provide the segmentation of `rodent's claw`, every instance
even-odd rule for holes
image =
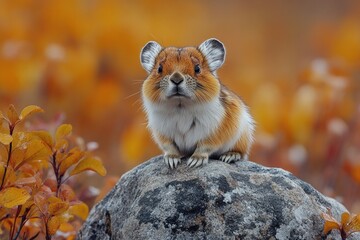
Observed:
[[[172,169],[176,168],[179,163],[181,163],[181,158],[176,155],[164,155],[164,161],[167,166],[171,169]]]
[[[236,152],[228,152],[226,153],[222,155],[221,155],[219,159],[224,162],[229,163],[238,161],[242,159],[242,155],[240,153]]]
[[[194,157],[194,155],[190,157],[187,162],[187,165],[192,168],[193,167],[198,167],[200,166],[208,163],[208,156],[199,155],[195,155]]]

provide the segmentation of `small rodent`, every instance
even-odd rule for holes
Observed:
[[[148,126],[151,130],[154,139],[163,151],[165,163],[172,169],[180,163],[182,158],[188,158],[187,165],[191,167],[197,167],[208,162],[209,157],[216,158],[228,163],[247,158],[253,141],[254,122],[244,102],[234,93],[221,84],[215,71],[224,63],[226,51],[224,45],[218,39],[210,38],[197,47],[185,47],[181,48],[171,47],[164,48],[155,41],[150,41],[142,48],[140,56],[142,66],[149,74],[142,86],[142,95],[144,108],[148,119]]]

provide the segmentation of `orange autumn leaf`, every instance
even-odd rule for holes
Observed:
[[[72,125],[68,124],[63,124],[59,126],[56,131],[55,136],[56,141],[57,141],[70,135],[72,131]]]
[[[63,139],[58,139],[60,140],[57,140],[55,145],[54,148],[57,152],[57,154],[65,152],[67,149],[69,144],[67,140]],[[60,162],[58,161],[62,159],[60,159],[57,157],[57,161]]]
[[[70,186],[66,184],[62,184],[60,189],[59,192],[59,196],[60,198],[69,202],[76,200],[76,195],[74,191]]]
[[[40,160],[47,160],[48,158],[52,153],[44,141],[35,139],[27,144],[26,147],[25,155],[24,157],[25,161]]]
[[[324,234],[326,234],[332,230],[335,229],[341,230],[341,224],[334,218],[329,214],[323,213],[321,215],[325,221],[323,231]]]
[[[80,217],[83,220],[85,220],[87,217],[89,213],[89,209],[87,205],[85,203],[81,202],[69,207],[69,213],[76,216]]]
[[[59,228],[61,223],[61,217],[57,216],[54,216],[50,218],[47,224],[47,228],[49,236],[50,235],[54,235]]]
[[[59,231],[60,231],[66,234],[73,233],[75,235],[76,233],[74,226],[72,224],[64,222],[64,223],[61,224],[58,230]],[[71,235],[65,239],[68,240],[75,239],[75,236],[74,236]]]
[[[77,148],[75,148],[71,150],[65,158],[65,159],[61,161],[59,165],[60,167],[59,171],[60,175],[63,175],[69,167],[79,162],[82,157],[84,156],[84,152],[83,152]]]
[[[5,182],[4,186],[8,186],[13,184],[16,180],[17,178],[16,173],[14,169],[10,164],[7,168],[6,176],[5,181]]]
[[[13,141],[13,137],[12,136],[8,134],[0,133],[0,143],[5,144],[3,145],[8,145]]]
[[[47,198],[47,202],[50,203],[55,203],[62,202],[62,201],[59,197],[53,196],[51,196]]]
[[[57,183],[55,179],[48,179],[50,178],[46,179],[43,183],[43,184],[51,189],[51,191],[56,192],[57,188]]]
[[[34,202],[37,207],[40,211],[40,212],[44,214],[45,213],[47,212],[48,206],[46,199],[47,198],[47,194],[45,192],[41,191],[37,193],[34,197]]]
[[[28,177],[17,179],[14,184],[17,186],[26,185],[32,184],[36,183],[36,178],[33,176],[29,177]]]
[[[12,225],[14,224],[14,220],[13,219],[9,219],[9,218],[7,219],[3,219],[5,220],[1,221],[1,229],[5,229],[9,231],[10,230]]]
[[[12,208],[16,206],[24,204],[31,196],[30,195],[25,189],[16,188],[14,187],[9,187],[11,188],[6,188],[1,191],[0,194],[0,205],[5,207],[8,208]]]
[[[30,133],[32,134],[31,135],[35,136],[40,139],[51,149],[53,145],[53,141],[52,137],[49,132],[45,131],[34,131]]]
[[[350,217],[350,213],[346,212],[343,212],[341,216],[341,225],[343,226],[349,222]]]
[[[19,119],[18,113],[17,112],[14,106],[15,105],[10,105],[8,109],[7,114],[9,120],[12,125],[14,126],[15,124]]]
[[[35,105],[31,105],[26,107],[21,111],[19,118],[21,120],[22,120],[34,113],[39,112],[44,112],[42,111],[44,110],[39,107]]]
[[[37,178],[39,177],[40,172],[36,169],[32,166],[34,165],[27,164],[24,164],[21,169],[22,170],[18,172],[21,173],[17,176],[20,177],[26,177],[33,176]],[[42,182],[41,183],[42,185]]]
[[[329,213],[323,213],[321,214],[324,220],[325,220],[323,232],[324,234],[328,234],[331,230],[335,229],[339,230],[342,238],[344,239],[348,237],[350,235],[355,232],[360,232],[360,214],[358,215],[354,215],[351,217],[350,213],[346,212],[342,213],[341,218],[341,223],[331,216],[331,215],[330,211]]]
[[[32,140],[32,136],[27,132],[19,131],[17,131],[12,135],[13,139],[13,147],[16,148],[22,148],[26,147],[26,144]]]
[[[49,220],[47,224],[48,231],[50,235],[54,235],[59,228],[61,224],[65,223],[66,222],[72,217],[65,214],[59,214],[61,215],[52,216]]]
[[[79,162],[74,169],[70,172],[70,176],[72,176],[80,173],[84,171],[90,170],[95,172],[102,176],[105,176],[106,174],[106,170],[101,161],[95,158],[88,157]]]
[[[49,204],[48,208],[48,212],[52,215],[58,215],[63,213],[69,208],[69,204],[66,202],[62,201],[60,202],[54,202]]]
[[[12,151],[10,165],[14,167],[20,164],[21,164],[21,163],[24,159],[25,154],[23,150],[24,149],[17,148]]]
[[[9,124],[10,123],[6,123],[3,121],[1,121],[2,120],[0,117],[0,128],[0,133],[8,134],[10,133]]]
[[[347,235],[348,236],[353,233],[356,232],[360,232],[360,214],[352,217],[350,221],[346,224],[343,225],[343,228]]]
[[[26,124],[17,124],[35,112],[42,112],[41,108],[33,105],[24,108],[19,116],[14,107],[10,105],[7,118],[1,114],[0,119],[0,144],[11,144],[12,148],[4,147],[0,148],[0,176],[4,176],[0,193],[0,219],[5,218],[1,223],[0,236],[9,233],[10,239],[12,234],[22,234],[26,232],[30,238],[37,238],[50,237],[58,231],[65,231],[69,239],[75,237],[76,232],[89,213],[89,209],[87,205],[79,200],[72,186],[65,184],[64,173],[71,167],[75,174],[88,170],[94,171],[100,174],[107,173],[99,159],[90,159],[91,153],[83,150],[84,143],[67,137],[71,134],[72,128],[71,124],[64,124],[57,128],[54,138],[49,131],[28,131],[26,128],[39,129]],[[27,224],[20,226],[15,220],[18,213],[26,220]],[[84,156],[90,157],[81,164],[78,163],[84,160]],[[17,212],[13,208],[20,205]],[[68,211],[71,205],[71,213]],[[8,227],[4,227],[6,223]]]

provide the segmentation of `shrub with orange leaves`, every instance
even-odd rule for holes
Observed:
[[[89,210],[87,205],[78,199],[72,187],[66,183],[69,178],[85,171],[90,170],[95,172],[102,176],[106,175],[106,171],[100,159],[95,157],[88,151],[71,140],[72,126],[68,124],[63,124],[58,127],[54,135],[47,131],[29,131],[24,126],[24,121],[34,113],[43,111],[40,107],[32,105],[24,108],[19,115],[13,105],[10,105],[5,117],[0,111],[0,236],[6,236],[10,239],[34,239],[38,237],[49,239],[58,235],[70,239],[74,239],[76,232],[81,224],[87,217]]]
[[[330,231],[335,229],[340,231],[341,236],[343,240],[344,240],[352,234],[356,232],[360,232],[360,214],[356,215],[351,215],[347,212],[342,213],[341,218],[341,222],[339,222],[332,216],[330,211],[328,209],[328,213],[322,213],[322,216],[324,220],[325,220],[323,233],[327,235]]]

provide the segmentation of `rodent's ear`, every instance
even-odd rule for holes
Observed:
[[[223,43],[218,40],[214,38],[212,38],[203,42],[198,48],[200,51],[204,56],[207,61],[208,64],[211,72],[217,71],[216,70],[220,67],[221,67],[224,62],[226,52]]]
[[[144,69],[149,73],[150,73],[155,63],[155,59],[158,55],[160,52],[162,48],[161,45],[154,41],[150,41],[143,47],[141,51],[140,56],[141,63]]]

